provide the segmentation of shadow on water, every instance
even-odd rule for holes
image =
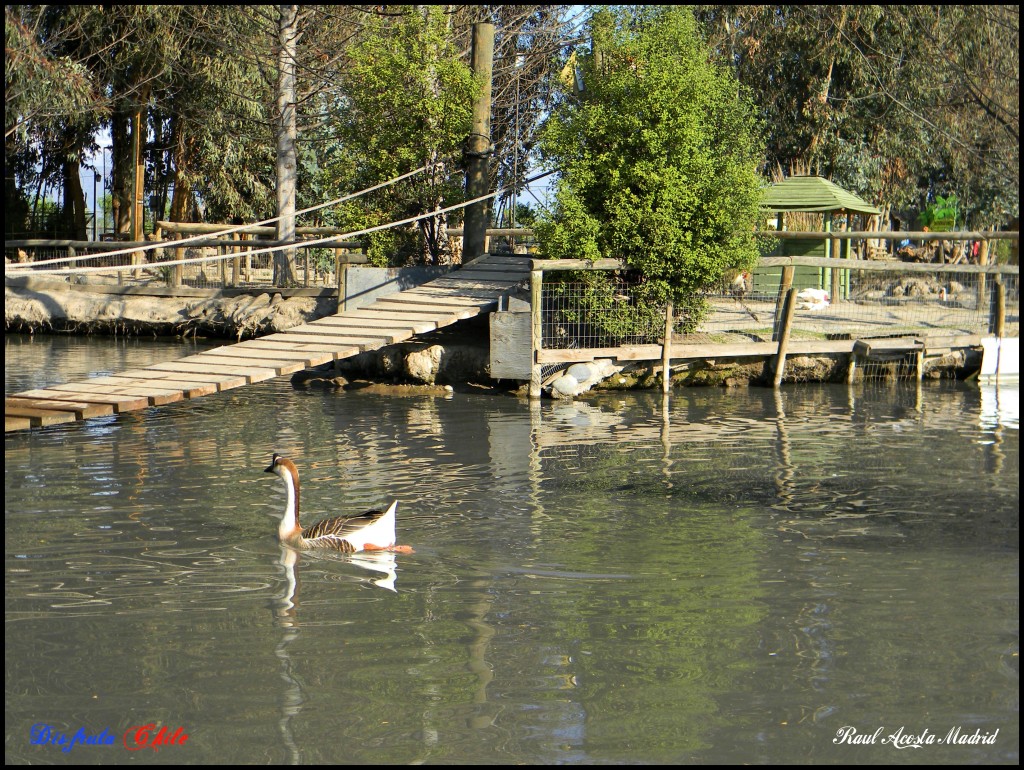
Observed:
[[[317,762],[600,763],[1015,762],[1017,755],[1019,420],[1015,389],[985,390],[955,384],[678,391],[673,394],[604,394],[572,405],[489,396],[392,398],[371,394],[297,392],[279,380],[157,410],[6,437],[7,761],[124,762],[136,757],[120,746],[120,735],[141,720],[186,728],[190,742],[146,755],[160,762]],[[292,552],[275,542],[284,491],[262,472],[273,450],[294,457],[301,468],[306,521],[400,499],[398,530],[416,553],[348,556]],[[865,733],[903,726],[909,731],[1000,730],[996,743],[924,748],[912,753],[832,742],[844,725]],[[59,748],[30,744],[30,728],[37,723],[119,735],[118,747]]]

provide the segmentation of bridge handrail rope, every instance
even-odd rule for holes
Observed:
[[[278,216],[257,222],[233,226],[211,233],[200,234],[180,239],[175,239],[172,246],[164,241],[157,241],[139,246],[103,252],[103,257],[117,256],[162,248],[179,248],[187,244],[198,240],[215,238],[256,227],[266,225],[277,221],[282,217]],[[295,217],[344,202],[397,183],[411,177],[424,172],[437,164],[428,164],[415,170],[357,192],[295,212]],[[31,266],[42,266],[57,263],[66,263],[96,258],[98,255],[90,254],[81,256],[57,258],[32,262]],[[26,269],[23,264],[5,266],[5,274],[8,266],[11,273]]]
[[[491,193],[447,207],[397,221],[336,235],[289,244],[250,250],[246,253],[250,256],[275,252],[298,247],[305,248],[351,239],[374,232],[411,223],[450,212],[500,195],[510,188],[502,187]],[[23,264],[18,264],[19,269],[5,270],[5,274],[28,274],[32,275],[63,274],[81,274],[99,272],[116,272],[168,267],[179,265],[222,261],[236,258],[237,254],[190,258],[139,265],[107,266],[75,268],[61,268],[37,270]],[[181,242],[176,240],[171,242],[157,242],[157,246],[165,248],[172,247],[176,249]],[[553,173],[546,172],[526,180],[523,184],[529,184]],[[105,252],[101,255],[90,255],[86,258],[106,257],[110,254]],[[79,258],[67,258],[62,260],[48,260],[47,263],[66,261]],[[128,253],[140,249],[128,249]],[[26,263],[33,266],[42,263]]]

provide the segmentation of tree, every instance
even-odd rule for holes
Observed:
[[[97,90],[91,73],[83,61],[73,57],[68,49],[68,43],[72,36],[59,22],[60,12],[43,6],[5,6],[5,140],[17,136],[25,142],[34,127],[84,111],[101,110],[106,103]]]
[[[347,154],[360,182],[373,183],[427,165],[431,168],[422,178],[392,187],[383,206],[367,214],[360,224],[373,224],[429,212],[461,197],[461,183],[453,167],[470,127],[471,100],[478,86],[451,42],[450,15],[440,6],[424,6],[400,11],[396,16],[368,16],[363,32],[348,52],[348,64],[340,74],[342,103],[334,107],[339,122],[337,150]],[[418,228],[422,252],[417,256],[426,263],[450,263],[454,257],[447,233],[447,217],[439,216],[420,220]],[[415,258],[408,243],[394,257],[396,261]],[[392,249],[400,244],[390,235]]]
[[[750,267],[759,256],[753,233],[762,187],[756,169],[761,160],[752,113],[729,70],[711,65],[690,9],[678,7],[644,7],[631,15],[624,11],[599,10],[591,20],[591,49],[577,52],[584,86],[580,95],[568,95],[553,113],[542,137],[542,154],[559,171],[552,213],[536,225],[545,256],[557,258],[620,258],[643,275],[639,301],[649,306],[673,299],[695,325],[706,308],[700,293],[731,268]]]
[[[883,205],[922,208],[937,195],[957,194],[974,222],[995,223],[1018,211],[1019,193],[1019,9],[1015,6],[858,5],[720,6],[700,6],[697,14],[712,50],[751,92],[766,130],[765,170],[798,166],[811,169]]]

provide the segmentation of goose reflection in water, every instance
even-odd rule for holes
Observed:
[[[363,552],[347,555],[338,555],[328,552],[300,552],[288,546],[281,546],[279,562],[284,570],[285,586],[276,599],[279,617],[295,620],[295,610],[298,601],[299,583],[296,566],[301,558],[351,564],[370,573],[369,575],[357,574],[347,578],[354,582],[382,588],[397,593],[396,583],[397,577],[397,557],[395,553],[387,551]]]

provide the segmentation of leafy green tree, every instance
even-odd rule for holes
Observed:
[[[766,134],[766,170],[808,168],[884,206],[922,208],[937,195],[958,194],[970,225],[1000,222],[1019,208],[1019,10],[1016,6],[938,5],[714,5],[699,7],[696,13],[713,52],[733,69],[755,99]]]
[[[555,185],[554,210],[536,226],[544,255],[554,258],[619,258],[644,275],[636,301],[649,307],[671,299],[685,311],[691,325],[698,323],[706,306],[700,294],[730,269],[751,266],[759,256],[753,232],[762,188],[756,170],[762,158],[751,111],[730,70],[711,65],[690,9],[679,7],[643,7],[633,12],[600,10],[591,18],[591,48],[577,53],[583,84],[582,93],[568,95],[554,112],[542,137],[542,155],[561,172]]]
[[[343,98],[334,111],[339,121],[337,152],[345,154],[356,172],[351,177],[370,184],[393,177],[430,163],[429,173],[391,188],[373,219],[382,222],[428,212],[461,198],[461,181],[454,171],[453,159],[458,157],[471,124],[471,101],[479,86],[452,43],[449,15],[439,5],[404,9],[398,16],[369,17],[359,38],[348,51],[348,64],[341,74]],[[451,262],[454,254],[446,232],[447,218],[440,216],[419,221],[423,262],[433,263]],[[415,257],[409,252],[393,255],[396,262]]]
[[[68,44],[73,35],[60,23],[61,11],[43,6],[9,6],[5,7],[5,140],[16,136],[22,141],[27,141],[30,132],[39,125],[83,111],[102,110],[105,102],[86,63],[73,56]]]

